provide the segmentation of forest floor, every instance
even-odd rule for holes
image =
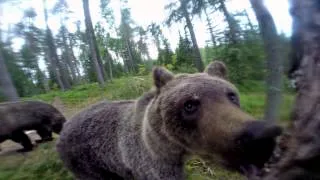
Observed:
[[[24,154],[14,152],[22,146],[7,140],[1,144],[2,151],[0,153],[0,180],[69,180],[73,179],[72,175],[63,166],[55,150],[55,141],[58,137],[56,134],[54,141],[37,145],[32,152],[25,153]],[[138,97],[144,92],[150,89],[151,85],[151,78],[148,76],[142,76],[140,77],[128,77],[120,78],[108,83],[106,88],[100,89],[97,84],[91,84],[79,85],[70,90],[63,92],[57,91],[53,91],[49,93],[36,96],[27,99],[42,100],[52,104],[60,110],[68,119],[85,107],[104,99],[112,100],[127,99],[132,99]],[[217,166],[212,165],[208,165],[204,162],[196,158],[186,162],[185,170],[190,180],[206,180],[208,179],[229,180],[244,179],[241,175],[228,172]],[[241,104],[243,109],[254,116],[259,119],[263,114],[265,97],[263,92],[242,92],[241,97]],[[284,96],[281,110],[280,123],[285,125],[289,118],[289,114],[293,100],[293,95],[286,93]],[[33,141],[39,138],[35,131],[31,131],[27,134]],[[258,88],[250,88],[253,89],[260,89]]]

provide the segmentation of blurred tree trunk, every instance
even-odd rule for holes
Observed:
[[[73,63],[76,71],[76,76],[78,77],[78,81],[81,76],[79,68],[79,63],[76,58],[73,50],[73,42],[70,36],[68,36],[70,47],[70,51]]]
[[[67,36],[68,32],[65,26],[63,24],[62,27],[62,35],[63,45],[65,53],[65,58],[64,58],[70,69],[71,73],[71,75],[73,83],[77,84],[78,82],[78,78],[76,74],[75,61],[74,63],[70,48],[67,41]]]
[[[11,101],[15,101],[19,99],[19,97],[17,93],[16,89],[12,81],[3,57],[2,53],[2,49],[0,46],[0,87],[2,95],[7,99],[5,100]]]
[[[51,54],[49,48],[45,48],[45,52],[46,58],[48,61],[50,65],[49,67],[50,67],[52,73],[53,73],[56,80],[62,91],[66,90],[66,89],[63,82],[62,81],[61,77],[60,72],[57,66],[57,62],[55,62],[51,56]]]
[[[85,20],[86,30],[88,38],[89,45],[92,57],[93,62],[96,72],[98,81],[101,87],[103,87],[105,86],[105,82],[104,77],[105,79],[105,73],[104,73],[100,55],[96,40],[92,23],[91,18],[89,7],[89,3],[88,0],[83,0],[83,5]]]
[[[130,41],[129,38],[125,37],[126,49],[127,49],[126,51],[128,54],[128,68],[129,72],[135,72],[135,65],[133,56],[132,51],[132,49],[130,45]]]
[[[186,21],[187,26],[190,34],[192,43],[193,45],[193,49],[194,53],[193,53],[195,57],[194,59],[195,65],[198,71],[201,72],[204,70],[204,66],[202,60],[200,52],[196,38],[194,30],[192,23],[190,19],[189,12],[188,14],[187,10],[185,6],[183,9],[183,15]]]
[[[108,65],[109,75],[111,82],[113,78],[113,73],[112,69],[113,65],[111,64],[113,64],[111,55],[110,54],[107,48],[106,51],[106,57]]]
[[[46,25],[46,43],[47,47],[46,49],[48,57],[50,60],[51,65],[54,73],[55,73],[55,77],[60,87],[63,91],[71,88],[71,85],[67,77],[68,74],[64,73],[62,67],[60,62],[59,64],[58,54],[57,56],[56,48],[51,30],[49,27],[48,22],[48,14],[46,6],[46,0],[43,0],[44,9],[44,13]]]
[[[264,42],[264,48],[266,53],[267,63],[267,78],[266,80],[267,90],[266,107],[264,117],[265,120],[274,123],[278,119],[281,102],[282,75],[283,67],[283,63],[281,57],[281,51],[277,31],[273,20],[271,15],[263,3],[263,0],[250,0],[258,21],[262,38]]]
[[[19,99],[19,97],[16,89],[13,83],[10,75],[7,68],[2,52],[2,33],[0,28],[0,90],[3,96],[9,101],[14,101]],[[0,6],[0,16],[2,16],[2,9]],[[2,24],[0,19],[0,21],[0,27]]]
[[[297,94],[295,104],[292,113],[292,127],[290,139],[287,142],[287,149],[281,159],[273,167],[270,172],[264,175],[261,179],[270,180],[314,179],[320,179],[320,135],[319,131],[320,123],[320,40],[320,7],[320,2],[317,0],[291,0],[291,12],[293,19],[293,32],[291,41],[292,45],[292,55],[291,60],[292,68],[289,75],[291,78],[295,78],[297,85]]]
[[[56,53],[57,57],[58,63],[58,68],[60,71],[60,75],[61,73],[63,84],[64,82],[65,87],[69,87],[66,89],[70,89],[71,88],[71,84],[72,78],[70,76],[70,71],[69,71],[67,62],[65,62],[65,61],[63,57],[63,56],[60,57],[60,59]]]
[[[204,11],[206,18],[208,29],[210,34],[211,40],[213,44],[213,47],[216,47],[216,39],[214,33],[214,32],[210,18],[207,12],[207,7],[204,7]]]
[[[225,0],[218,0],[219,4],[219,9],[221,10],[224,15],[228,25],[230,32],[229,37],[231,41],[232,44],[237,44],[238,40],[237,35],[237,24],[235,20],[232,16],[227,9],[226,5],[225,4]]]

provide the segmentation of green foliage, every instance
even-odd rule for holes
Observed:
[[[173,64],[173,57],[172,59],[173,54],[172,49],[171,51],[170,45],[168,41],[169,40],[165,38],[164,37],[162,42],[164,46],[164,48],[163,49],[159,49],[158,58],[158,63],[161,65]]]
[[[246,81],[251,80],[255,80],[264,81],[266,69],[265,64],[265,56],[264,52],[263,43],[260,37],[253,33],[250,38],[242,40],[242,42],[237,44],[222,44],[216,47],[212,47],[208,46],[204,49],[201,50],[202,54],[201,56],[205,58],[205,62],[208,63],[214,60],[219,60],[223,61],[227,65],[229,72],[229,77],[232,82],[240,85],[245,84]]]
[[[94,68],[94,66],[92,62],[92,57],[89,52],[89,50],[87,46],[82,46],[82,51],[80,52],[79,61],[82,63],[83,69],[85,73],[85,79],[90,82],[97,82],[97,77],[96,72]]]
[[[141,75],[145,75],[149,73],[149,71],[147,69],[145,64],[139,64],[138,67],[138,73],[137,74],[141,76]]]
[[[55,97],[59,97],[62,101],[68,105],[75,105],[84,102],[88,99],[93,98],[114,100],[135,98],[139,96],[144,92],[150,89],[151,85],[151,76],[137,76],[133,77],[131,76],[129,77],[123,77],[116,79],[108,84],[105,88],[99,88],[98,83],[87,84],[76,86],[70,90],[62,92],[60,91],[51,91],[50,93],[37,95],[32,97],[32,99],[36,99],[41,100],[48,102],[52,102]]]
[[[179,66],[175,66],[173,72],[180,73],[195,73],[199,71],[193,66],[191,66],[187,64],[182,64]]]
[[[105,19],[110,27],[113,27],[115,22],[115,19],[112,8],[109,6],[110,2],[110,0],[100,0],[100,8],[102,17]]]
[[[193,64],[193,49],[191,43],[188,38],[185,38],[180,35],[179,38],[179,42],[178,47],[176,50],[176,59],[175,64],[176,68],[177,68],[183,65],[185,66],[187,65],[192,66]]]
[[[3,47],[4,48],[0,47],[2,51],[4,59],[13,82],[14,86],[15,86],[20,97],[24,97],[33,95],[41,92],[41,89],[38,89],[36,85],[33,83],[31,75],[28,71],[25,71],[24,67],[20,65],[19,60],[19,59],[11,49]]]

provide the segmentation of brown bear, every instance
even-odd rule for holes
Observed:
[[[227,71],[221,68],[226,67],[220,62],[214,62],[209,65],[210,71],[194,74],[179,74],[175,76],[164,68],[158,67],[153,69],[154,88],[136,100],[105,102],[98,103],[84,110],[66,122],[57,144],[57,150],[66,167],[71,170],[77,179],[84,180],[117,179],[126,179],[149,180],[159,179],[168,180],[179,180],[184,179],[184,163],[188,157],[195,155],[218,162],[225,167],[231,170],[237,170],[244,173],[254,167],[261,168],[271,155],[275,144],[275,137],[281,133],[281,128],[274,125],[269,125],[262,121],[255,121],[254,118],[243,112],[240,107],[239,96],[236,87],[224,79]],[[211,69],[216,67],[220,69]]]
[[[62,129],[64,122],[66,121],[64,117],[56,108],[49,104],[39,101],[17,101],[13,102],[0,103],[0,143],[8,139],[10,139],[22,145],[24,149],[17,150],[20,152],[24,152],[32,150],[33,146],[28,136],[23,131],[30,130],[36,130],[39,135],[42,139],[37,141],[38,143],[52,140],[52,131],[59,134]]]

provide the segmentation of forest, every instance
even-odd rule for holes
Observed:
[[[232,11],[230,7],[233,0],[166,0],[163,8],[166,17],[160,22],[153,22],[146,26],[138,24],[132,16],[128,0],[119,0],[119,10],[112,6],[113,0],[80,1],[82,17],[70,10],[74,2],[69,0],[0,0],[0,102],[20,100],[40,100],[53,104],[68,118],[85,107],[103,99],[111,100],[134,99],[150,89],[152,82],[150,75],[153,67],[162,66],[175,73],[188,73],[203,72],[205,66],[215,60],[223,61],[227,65],[229,74],[228,80],[236,85],[241,94],[241,108],[258,118],[285,126],[289,124],[291,109],[294,105],[295,85],[287,75],[291,67],[289,60],[291,47],[290,35],[278,32],[273,18],[268,9],[261,0],[245,0],[251,7],[237,11]],[[73,179],[71,174],[64,168],[55,151],[54,143],[40,144],[37,149],[26,156],[8,155],[0,155],[0,179]],[[236,173],[231,173],[219,167],[212,166],[201,160],[194,158],[187,163],[185,168],[189,179],[240,179],[244,177]],[[15,25],[2,22],[3,17],[9,19],[11,15],[3,14],[1,9],[17,7],[23,1],[31,1],[30,6],[18,9],[23,13],[21,19]],[[195,22],[204,24],[208,38],[203,42],[199,43]],[[167,31],[175,27],[179,24],[178,33],[169,35],[177,37],[176,47],[169,39]],[[93,10],[99,9],[99,17],[97,22],[92,20]],[[44,20],[44,26],[39,26],[38,17]],[[222,17],[222,22],[217,21],[215,17]],[[2,144],[2,150],[7,146]],[[15,39],[19,39],[18,46]]]
[[[145,27],[140,26],[132,19],[130,11],[126,1],[121,1],[121,17],[119,27],[115,23],[114,11],[109,5],[109,1],[100,1],[100,12],[101,17],[96,24],[92,23],[88,1],[84,1],[83,8],[84,22],[73,18],[72,12],[68,10],[69,3],[64,0],[58,0],[49,10],[43,1],[43,14],[37,14],[36,10],[32,7],[23,10],[23,17],[18,23],[1,30],[1,56],[6,66],[7,72],[4,77],[11,77],[12,85],[3,87],[2,100],[18,97],[28,97],[38,94],[42,94],[54,90],[66,91],[78,85],[97,82],[102,87],[106,87],[113,79],[127,76],[146,75],[154,65],[160,65],[177,72],[191,72],[202,71],[205,65],[214,60],[223,60],[229,68],[231,81],[240,86],[245,84],[265,81],[267,66],[262,37],[256,19],[250,19],[247,10],[239,12],[229,12],[225,1],[203,0],[170,1],[164,8],[167,15],[165,22],[153,23]],[[205,47],[199,47],[195,34],[192,19],[200,18],[206,26],[210,39],[206,40]],[[289,49],[289,38],[281,33],[277,38],[277,46],[284,71],[287,69],[287,57]],[[170,42],[162,32],[164,28],[168,28],[175,23],[181,23],[184,27],[175,35],[179,37],[177,47],[172,49]],[[223,15],[226,27],[222,29],[217,27],[214,23],[216,14]],[[57,16],[59,21],[55,23],[58,32],[54,35],[47,19],[52,16]],[[37,26],[35,21],[37,16],[43,16],[46,22],[45,28]],[[11,39],[17,38],[23,39],[23,43],[17,51]],[[151,59],[149,41],[155,47],[157,56]],[[11,95],[4,94],[6,88],[14,88]],[[66,27],[73,22],[73,33]],[[19,2],[3,1],[9,6]],[[41,67],[41,62],[46,67]]]

